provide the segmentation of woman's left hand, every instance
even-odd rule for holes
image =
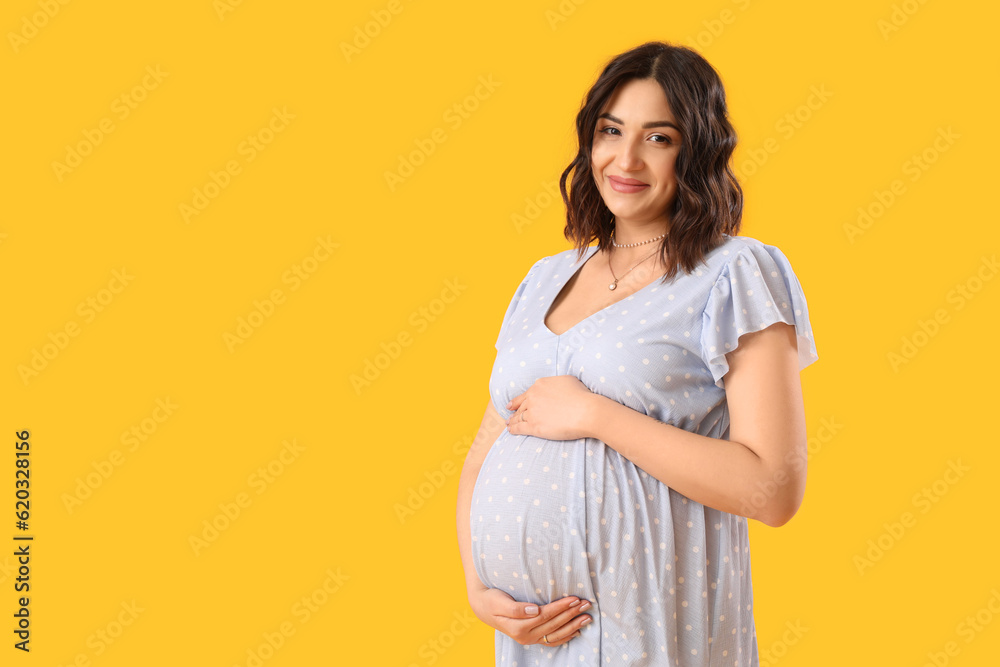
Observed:
[[[518,435],[532,435],[552,440],[569,440],[590,437],[589,426],[592,415],[594,394],[574,375],[540,377],[523,393],[513,398],[507,407],[515,412],[507,421],[508,432]]]

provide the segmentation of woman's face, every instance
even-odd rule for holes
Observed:
[[[681,134],[662,88],[654,79],[633,79],[619,86],[602,109],[596,125],[591,158],[591,164],[595,182],[606,205],[616,217],[617,222],[644,224],[669,222],[668,208],[672,204],[677,192],[675,165],[681,142]]]

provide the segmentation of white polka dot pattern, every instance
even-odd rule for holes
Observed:
[[[730,369],[725,355],[737,348],[739,336],[758,331],[778,322],[795,325],[800,371],[818,359],[803,291],[785,255],[777,248],[757,242],[748,243],[729,255],[732,260],[724,264],[721,272],[711,289],[703,315],[701,342],[703,356],[718,387],[723,387],[722,378]],[[745,241],[748,237],[735,237]]]
[[[521,601],[542,604],[567,595],[577,595],[596,603],[589,612],[596,621],[582,629],[581,636],[561,646],[521,645],[497,631],[496,665],[511,666],[682,665],[686,667],[758,666],[746,518],[702,506],[666,486],[596,439],[551,441],[531,436],[515,436],[504,430],[487,454],[474,488],[470,515],[473,553],[479,579]],[[511,415],[505,404],[542,376],[573,374],[592,390],[663,422],[711,437],[728,438],[729,421],[721,379],[727,369],[724,354],[738,345],[739,336],[781,320],[796,326],[803,365],[816,359],[804,294],[781,251],[748,237],[727,237],[693,273],[681,273],[667,284],[657,280],[557,335],[544,326],[544,316],[564,285],[597,250],[593,247],[578,261],[575,248],[537,261],[530,269],[508,305],[496,343],[498,352],[489,383],[495,406],[503,418]]]

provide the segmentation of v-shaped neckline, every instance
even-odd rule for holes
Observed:
[[[579,267],[575,269],[567,280],[559,287],[554,298],[549,303],[542,318],[542,327],[549,334],[557,338],[563,336],[594,317],[640,293],[654,285],[654,283],[661,283],[663,275],[661,275],[634,292],[585,317],[571,326],[561,333],[557,334],[550,329],[546,323],[548,317],[554,304],[562,293],[563,289],[574,279],[592,257],[596,254],[598,246],[590,246],[589,255],[581,261]]]

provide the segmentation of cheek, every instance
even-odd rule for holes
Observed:
[[[596,186],[600,189],[602,189],[604,185],[604,177],[603,172],[604,164],[595,159],[592,159],[591,164],[591,168],[592,178]]]
[[[600,142],[595,141],[591,151],[591,164],[592,170],[596,173],[601,171],[613,157],[612,152]]]
[[[663,181],[672,185],[676,185],[676,156],[672,156],[671,158],[663,162],[658,170],[661,175]]]

